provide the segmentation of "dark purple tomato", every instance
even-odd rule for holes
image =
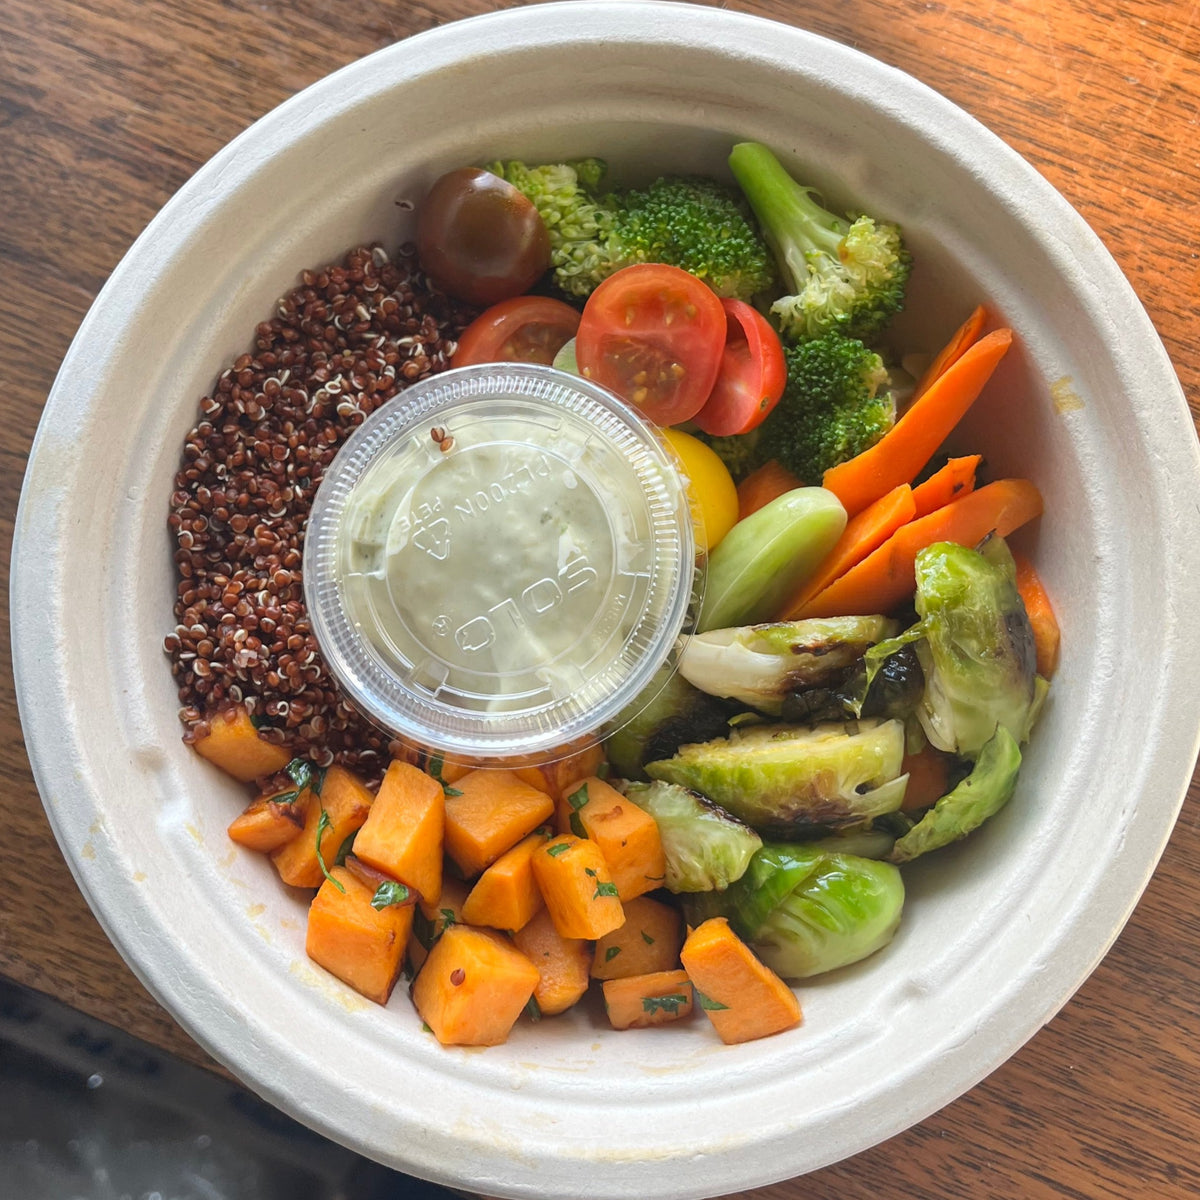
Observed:
[[[475,305],[491,305],[526,292],[550,266],[550,244],[546,228],[535,206],[515,187],[492,173],[476,168],[461,168],[443,175],[434,184],[418,210],[417,245],[419,264],[437,288],[458,299]]]

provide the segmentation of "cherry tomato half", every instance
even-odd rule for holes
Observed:
[[[419,263],[434,285],[451,296],[471,304],[486,305],[526,292],[550,266],[550,240],[543,221],[535,206],[515,187],[487,170],[464,168],[446,173],[435,182],[418,210],[416,241]]]
[[[460,338],[451,365],[457,367],[493,362],[523,362],[550,365],[563,345],[574,337],[580,321],[580,313],[566,303],[547,297],[521,296],[506,300],[488,309],[469,325]]]
[[[764,316],[746,302],[725,298],[721,303],[727,317],[727,332],[719,373],[709,398],[693,419],[698,427],[712,436],[728,436],[748,432],[760,424],[780,400],[786,384],[786,365],[779,337]]]
[[[617,271],[597,287],[585,305],[576,340],[576,356],[581,374],[618,394],[660,425],[669,425],[689,419],[701,408],[711,391],[719,368],[724,344],[726,319],[720,301],[704,283],[679,268],[658,264],[637,264]]]

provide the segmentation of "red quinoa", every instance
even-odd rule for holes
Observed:
[[[176,540],[177,597],[174,612],[178,625],[163,641],[178,685],[185,742],[203,736],[213,713],[241,701],[263,725],[260,734],[324,765],[335,761],[376,779],[386,764],[388,738],[349,708],[329,675],[313,637],[303,599],[301,564],[306,521],[318,484],[344,439],[372,412],[409,383],[447,367],[459,334],[475,313],[430,289],[407,246],[394,262],[377,246],[351,250],[342,264],[303,273],[301,284],[277,303],[276,315],[256,328],[253,352],[241,355],[221,373],[211,394],[200,401],[200,420],[187,437],[170,504],[169,527]]]

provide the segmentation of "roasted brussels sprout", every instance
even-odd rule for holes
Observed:
[[[1021,760],[1020,748],[1007,729],[1001,724],[981,751],[969,776],[943,797],[904,835],[898,838],[887,859],[896,864],[910,861],[922,854],[938,849],[964,837],[1001,809],[1010,799],[1015,789]]]
[[[649,783],[628,783],[623,790],[627,798],[650,814],[658,825],[666,860],[665,886],[673,893],[722,891],[743,874],[752,856],[763,845],[760,836],[745,824],[695,792],[676,784],[654,781]]]
[[[735,729],[729,738],[682,746],[672,758],[647,763],[646,772],[652,777],[692,788],[758,829],[790,837],[817,827],[835,828],[856,823],[901,806],[907,777],[900,774],[905,742],[902,722],[868,720],[849,724],[821,724],[811,728],[772,724]]]
[[[806,978],[859,961],[889,943],[900,921],[905,891],[899,870],[891,864],[840,853],[832,853],[808,844],[767,844],[755,854],[745,874],[720,897],[710,894],[687,898],[686,907],[689,921],[723,914],[768,966],[785,979]]]
[[[672,756],[681,744],[718,737],[727,731],[727,722],[734,709],[694,687],[668,666],[663,666],[641,694],[612,723],[612,731],[605,739],[606,756],[615,776],[629,780],[645,780],[644,764],[652,760]]]
[[[850,668],[856,667],[868,647],[895,634],[897,624],[879,615],[784,622],[717,630],[687,638],[679,662],[679,672],[696,687],[714,696],[736,699],[763,713],[779,716],[790,693],[839,685]]]
[[[928,740],[934,747],[974,759],[1001,724],[1018,743],[1027,738],[1046,687],[1037,681],[1032,630],[1015,583],[1015,565],[1003,539],[990,538],[979,551],[951,543],[937,543],[920,552],[916,560],[916,608],[919,620],[911,629],[870,649],[866,655],[869,674],[904,645],[913,645],[924,672],[924,693],[916,712]]]

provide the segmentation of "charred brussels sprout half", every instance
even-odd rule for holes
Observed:
[[[884,947],[892,938],[901,918],[905,891],[899,870],[890,864],[801,844],[768,844],[755,854],[745,874],[722,896],[711,894],[688,898],[685,904],[689,922],[723,914],[768,966],[785,979],[805,979],[858,961]]]
[[[684,746],[671,758],[647,763],[646,771],[651,777],[694,789],[757,829],[788,835],[818,827],[834,828],[857,823],[900,807],[907,777],[899,775],[905,742],[902,722],[868,720],[849,724],[821,724],[811,728],[771,724],[735,729],[729,738]]]
[[[666,861],[666,888],[675,893],[722,891],[743,874],[753,855],[762,845],[761,837],[746,825],[697,793],[675,784],[655,781],[648,783],[629,783],[624,788],[625,796],[653,817],[659,829]]]
[[[1036,659],[1031,625],[1016,587],[1013,558],[1002,538],[990,538],[979,551],[952,543],[937,543],[918,553],[916,561],[916,610],[920,621],[911,629],[867,651],[868,671],[879,668],[900,646],[913,645],[926,678],[922,699],[916,711],[927,738],[934,747],[974,759],[1000,724],[1019,743],[1027,738],[1046,688],[1036,677]]]
[[[829,685],[791,693],[785,698],[780,714],[783,720],[801,722],[831,721],[857,717],[872,717],[905,719],[914,712],[924,694],[924,675],[917,652],[910,645],[901,645],[869,676],[864,659],[860,660],[844,672],[841,679]]]
[[[612,723],[612,731],[605,739],[606,756],[615,776],[629,780],[646,780],[644,764],[655,759],[671,757],[682,744],[717,737],[727,731],[727,721],[733,710],[728,705],[697,689],[668,666],[663,666],[647,687]]]
[[[840,685],[848,670],[857,667],[868,647],[896,633],[896,624],[879,615],[784,622],[716,630],[687,638],[679,662],[679,672],[696,687],[712,695],[737,700],[763,713],[779,717],[791,694]]]

